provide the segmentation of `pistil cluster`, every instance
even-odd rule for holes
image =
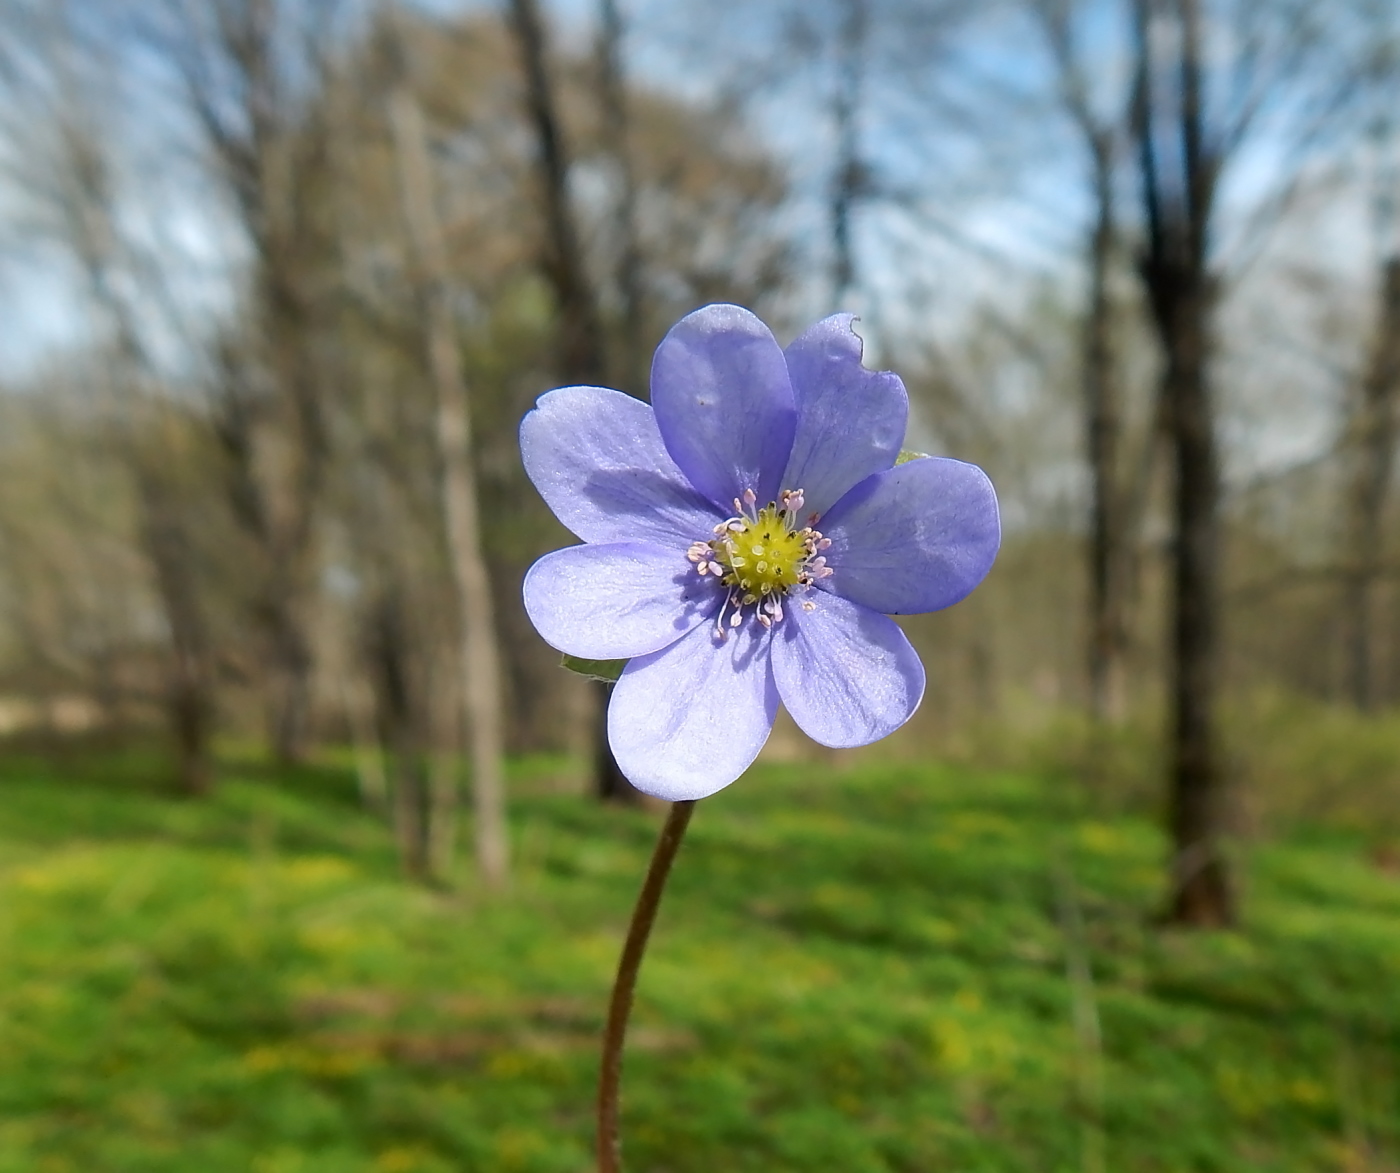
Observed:
[[[766,629],[783,620],[783,598],[799,588],[807,591],[815,582],[833,573],[822,554],[832,543],[813,527],[819,516],[813,513],[804,525],[799,518],[805,501],[801,489],[783,491],[778,499],[758,508],[756,495],[751,488],[733,502],[736,514],[715,527],[713,540],[695,542],[686,553],[700,575],[712,575],[729,590],[716,622],[716,636],[723,641],[727,627],[737,628],[743,620],[744,608],[752,607],[755,618]],[[800,604],[804,610],[815,610],[815,604],[805,598]]]

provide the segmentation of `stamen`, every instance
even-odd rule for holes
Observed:
[[[712,577],[727,590],[715,624],[716,637],[722,641],[728,631],[742,626],[745,608],[754,607],[753,616],[765,631],[785,619],[784,597],[800,588],[806,590],[835,572],[819,554],[833,544],[811,525],[803,526],[799,518],[806,502],[803,489],[785,489],[760,509],[755,489],[747,488],[734,501],[735,515],[713,526],[714,540],[692,543],[686,554],[700,576]],[[816,604],[807,600],[798,601],[804,611],[816,610]]]

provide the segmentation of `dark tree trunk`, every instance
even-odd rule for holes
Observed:
[[[604,377],[606,365],[596,295],[585,265],[579,235],[568,192],[570,165],[550,65],[546,30],[537,0],[509,0],[525,80],[528,112],[536,140],[536,158],[547,245],[542,264],[554,290],[559,324],[559,364],[561,376],[570,383],[596,383]]]
[[[1135,7],[1138,48],[1135,123],[1147,233],[1140,270],[1160,346],[1162,369],[1159,391],[1173,458],[1174,478],[1172,512],[1174,547],[1169,693],[1172,709],[1170,755],[1170,825],[1174,846],[1168,916],[1173,923],[1198,927],[1221,927],[1235,922],[1235,900],[1223,847],[1226,819],[1223,770],[1215,718],[1219,671],[1220,479],[1210,378],[1215,283],[1209,269],[1209,240],[1220,157],[1206,136],[1201,79],[1200,15],[1197,0],[1138,0]],[[1154,30],[1153,15],[1172,28]]]
[[[1362,712],[1372,711],[1379,702],[1374,658],[1375,636],[1374,627],[1375,593],[1382,572],[1383,516],[1393,469],[1397,432],[1396,401],[1400,394],[1400,257],[1390,257],[1383,263],[1376,329],[1361,388],[1361,398],[1354,427],[1355,463],[1350,502],[1349,549],[1343,585],[1344,614],[1347,627],[1348,689],[1353,705]]]
[[[521,56],[529,116],[535,133],[537,164],[548,246],[541,264],[554,292],[559,324],[559,371],[565,383],[596,384],[605,376],[605,358],[595,290],[585,266],[578,229],[568,194],[569,163],[549,61],[546,31],[537,0],[510,0],[512,23]],[[632,788],[615,764],[606,736],[606,690],[596,689],[599,717],[595,725],[600,731],[595,756],[594,790],[598,797],[613,801]]]
[[[1173,579],[1172,700],[1173,711],[1171,824],[1176,851],[1173,870],[1172,920],[1191,925],[1224,926],[1234,921],[1234,899],[1221,846],[1225,818],[1221,756],[1215,722],[1219,670],[1220,478],[1208,375],[1210,291],[1200,282],[1173,297],[1172,315],[1162,334],[1168,362],[1162,389],[1170,404],[1170,431],[1174,463],[1174,500],[1175,562]]]
[[[412,657],[403,597],[397,588],[391,586],[380,593],[368,617],[367,659],[371,668],[381,742],[390,756],[391,810],[402,870],[407,878],[420,882],[428,877],[428,793],[424,775],[425,740],[413,686]]]

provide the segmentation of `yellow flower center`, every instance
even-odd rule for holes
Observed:
[[[771,594],[784,594],[799,582],[802,567],[812,553],[807,544],[807,532],[793,528],[796,519],[770,502],[753,517],[740,517],[730,524],[725,534],[709,544],[715,559],[725,570],[722,580],[723,585],[740,588],[748,602],[751,595],[755,601]]]
[[[802,490],[785,490],[777,501],[758,509],[752,489],[734,502],[736,515],[715,526],[713,540],[693,543],[687,555],[699,575],[713,575],[729,592],[716,621],[716,637],[723,641],[727,617],[729,627],[739,627],[745,607],[754,607],[753,616],[765,630],[784,618],[781,599],[797,588],[808,589],[813,583],[832,574],[820,553],[832,544],[810,525],[800,521],[804,502]],[[802,609],[812,611],[816,604],[804,599]]]

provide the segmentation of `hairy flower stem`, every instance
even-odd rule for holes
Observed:
[[[621,1150],[619,1120],[619,1091],[625,1036],[638,974],[668,876],[696,804],[694,800],[674,802],[659,838],[632,917],[613,988],[604,1035],[599,1086],[597,1143],[598,1173],[621,1173]]]

